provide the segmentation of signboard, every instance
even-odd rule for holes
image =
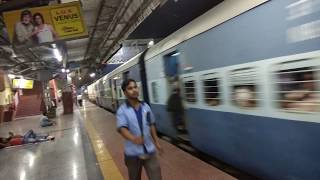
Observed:
[[[13,84],[12,82],[13,88],[18,89],[33,89],[33,85],[34,81],[33,80],[19,79],[13,79]]]
[[[39,7],[6,12],[3,13],[4,20],[11,42],[15,45],[30,46],[34,46],[39,44],[48,43],[52,43],[56,41],[72,39],[84,37],[88,36],[87,30],[82,16],[80,4],[79,2],[71,2],[73,3],[60,4],[56,5]]]

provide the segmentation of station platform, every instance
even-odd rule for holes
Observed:
[[[56,137],[54,141],[45,142],[36,144],[7,148],[0,150],[0,179],[21,180],[69,180],[73,179],[86,180],[98,180],[102,179],[113,180],[117,180],[128,179],[126,167],[124,163],[124,154],[123,139],[116,130],[116,122],[115,115],[85,100],[82,107],[75,109],[73,114],[63,115],[60,107],[57,111],[56,126],[41,128],[39,125],[39,116],[28,117],[0,125],[0,137],[6,137],[8,132],[11,131],[17,134],[23,134],[31,128],[38,133],[48,133]],[[235,178],[187,153],[166,141],[159,139],[165,153],[157,156],[160,162],[163,180],[231,180]],[[148,179],[143,171],[143,180]]]

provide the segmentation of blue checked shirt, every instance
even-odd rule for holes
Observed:
[[[143,128],[144,144],[142,145],[137,145],[132,142],[128,140],[125,140],[125,155],[130,156],[140,156],[146,154],[154,154],[156,150],[154,143],[153,145],[152,137],[150,131],[150,126],[155,123],[155,119],[150,107],[147,103],[141,102],[140,105],[141,111],[137,111],[127,102],[122,104],[119,108],[117,112],[117,126],[118,130],[123,127],[128,129],[133,136],[142,136],[141,129],[139,125],[139,121],[138,119],[139,115],[138,114],[136,114],[141,112],[142,117],[142,122],[141,123]]]

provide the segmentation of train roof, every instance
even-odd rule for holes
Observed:
[[[139,60],[139,56],[140,57],[142,53],[140,53],[138,54],[129,60],[125,63],[115,69],[106,75],[108,77],[106,78],[112,77],[117,74],[124,71],[125,70],[137,64],[138,64]]]
[[[204,32],[229,20],[257,6],[270,0],[225,0],[204,14],[192,21],[175,32],[156,44],[150,48],[146,54],[145,60],[148,60],[157,55],[183,42]]]

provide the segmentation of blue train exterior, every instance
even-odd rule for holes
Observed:
[[[166,108],[166,104],[171,92],[170,78],[166,75],[171,73],[167,66],[176,67],[179,78],[178,84],[183,91],[187,127],[192,145],[199,150],[263,179],[320,179],[320,155],[320,145],[317,140],[320,135],[319,81],[320,77],[320,10],[318,1],[300,1],[288,0],[247,2],[249,1],[224,1],[218,6],[163,40],[143,54],[139,54],[130,61],[107,75],[105,81],[114,81],[111,86],[114,104],[119,104],[124,101],[124,97],[121,93],[120,86],[122,80],[129,77],[137,80],[141,89],[142,98],[149,102],[157,119],[157,128],[159,132],[175,137],[176,133]],[[315,98],[311,103],[302,104],[314,108],[313,110],[284,108],[295,102],[287,101],[280,94],[284,92],[280,76],[297,73],[306,73],[313,76],[311,80],[302,82],[313,82]],[[251,100],[255,102],[251,106],[243,107],[235,104],[234,90],[242,86],[250,87],[255,92]],[[215,98],[208,98],[205,84],[208,80],[215,82]],[[303,13],[298,11],[306,7],[311,9]],[[215,100],[214,105],[209,105],[209,99]],[[109,106],[115,111],[117,106]],[[292,80],[291,84],[300,82]],[[214,17],[220,16],[223,20]],[[207,29],[201,29],[204,25]],[[232,9],[229,13],[227,8]],[[91,86],[96,86],[97,82]]]

